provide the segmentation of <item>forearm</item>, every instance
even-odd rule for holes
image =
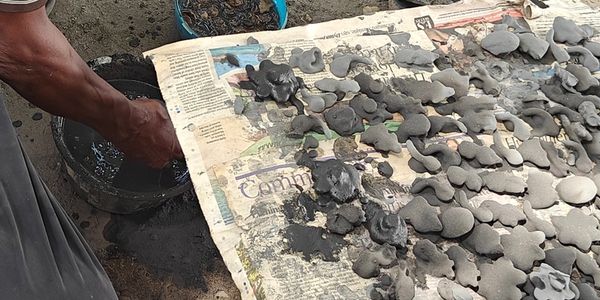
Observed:
[[[117,116],[130,116],[132,107],[126,97],[117,91],[93,72],[73,49],[65,38],[47,18],[42,9],[27,14],[15,19],[15,14],[4,15],[0,14],[0,79],[6,82],[25,98],[34,104],[51,113],[69,118],[86,124],[96,129],[103,135],[118,132],[119,125]]]

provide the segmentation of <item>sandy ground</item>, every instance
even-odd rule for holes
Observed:
[[[177,279],[177,270],[167,267],[160,269],[151,261],[146,261],[136,256],[135,247],[121,247],[107,241],[103,234],[111,218],[108,214],[93,208],[75,194],[60,166],[60,158],[53,141],[49,124],[50,116],[39,109],[29,104],[0,82],[0,88],[8,94],[8,108],[14,122],[22,124],[16,129],[27,152],[50,188],[79,226],[100,259],[112,280],[117,291],[122,299],[238,299],[239,295],[208,233],[205,222],[196,223],[198,234],[193,237],[202,245],[202,255],[214,256],[195,266],[199,278],[190,284]],[[117,53],[129,53],[139,55],[144,51],[178,40],[173,13],[173,2],[166,0],[58,0],[52,19],[70,41],[74,47],[85,60]],[[365,10],[387,9],[389,0],[287,0],[290,12],[288,24],[293,26],[359,15]],[[597,8],[600,0],[583,0]],[[42,120],[34,121],[33,115],[42,112]],[[165,252],[165,256],[174,254]]]

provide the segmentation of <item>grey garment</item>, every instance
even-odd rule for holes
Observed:
[[[92,251],[75,225],[42,181],[23,150],[17,138],[4,106],[4,100],[0,94],[0,299],[118,299],[108,277]]]

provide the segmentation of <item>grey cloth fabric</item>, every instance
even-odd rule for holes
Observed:
[[[108,277],[92,251],[75,225],[42,181],[21,147],[4,106],[4,100],[0,93],[0,299],[102,299],[118,299]]]

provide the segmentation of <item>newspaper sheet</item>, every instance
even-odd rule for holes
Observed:
[[[307,168],[296,166],[294,155],[301,145],[302,140],[288,138],[290,114],[273,102],[254,102],[253,92],[239,88],[239,82],[248,79],[243,65],[257,65],[266,58],[276,63],[287,63],[292,48],[309,49],[316,46],[322,50],[327,64],[336,52],[355,53],[373,59],[374,65],[354,68],[348,77],[364,72],[387,83],[391,77],[426,79],[436,70],[407,69],[393,64],[393,57],[399,46],[390,39],[394,33],[410,32],[410,44],[445,53],[453,53],[459,66],[469,67],[473,58],[463,53],[469,42],[482,39],[493,26],[489,23],[498,21],[506,14],[522,18],[521,3],[467,0],[448,6],[423,7],[387,12],[278,31],[204,38],[175,43],[145,53],[155,65],[161,90],[185,154],[197,195],[214,240],[244,299],[366,299],[374,286],[375,280],[361,279],[351,268],[359,250],[374,244],[365,230],[358,230],[344,237],[352,245],[342,249],[334,263],[315,258],[308,262],[300,254],[287,252],[282,233],[288,224],[282,210],[283,202],[296,196],[300,186],[309,191],[313,181]],[[391,181],[373,181],[364,191],[372,197],[381,200],[387,210],[395,212],[412,199],[409,191],[413,180],[424,175],[413,172],[407,165],[410,156],[405,149],[402,154],[391,154],[386,158],[395,168]],[[532,29],[543,36],[555,15],[567,15],[579,22],[596,25],[600,24],[589,8],[577,2],[548,0],[549,8],[534,12],[538,18],[527,21]],[[511,100],[530,88],[536,78],[552,76],[548,66],[539,65],[521,78],[503,80],[503,94],[498,98],[500,111],[517,109]],[[319,159],[336,158],[344,148],[336,143],[338,136],[313,134],[319,141]],[[440,299],[435,286],[440,279],[428,276],[417,285],[416,299]],[[521,206],[522,200],[485,191],[470,200],[477,204],[488,199]],[[472,138],[462,134],[444,134],[425,143],[446,143],[452,147]],[[311,88],[316,80],[332,76],[328,70],[315,74],[304,74],[295,68],[295,72]],[[359,137],[355,135],[353,153],[366,153],[378,160],[384,160],[379,153],[359,142]],[[565,215],[569,208],[565,203],[537,213],[548,221],[551,215]],[[236,98],[242,98],[247,105],[243,115],[233,114],[233,103]],[[507,146],[516,147],[520,142],[498,125]],[[241,69],[226,62],[225,54],[235,54],[240,61]],[[536,169],[524,167],[512,173],[524,178]],[[365,176],[378,177],[375,165],[366,164]],[[397,116],[385,124],[393,131],[402,120]],[[326,217],[318,212],[316,220],[308,225],[323,226]],[[261,44],[245,45],[249,35],[259,40]],[[548,140],[560,147],[562,136]],[[491,145],[491,136],[480,136],[486,145]],[[413,244],[420,238],[411,234],[410,239]],[[472,88],[471,95],[477,95],[482,92]],[[442,244],[446,250],[452,242]],[[475,299],[482,298],[471,291]]]

